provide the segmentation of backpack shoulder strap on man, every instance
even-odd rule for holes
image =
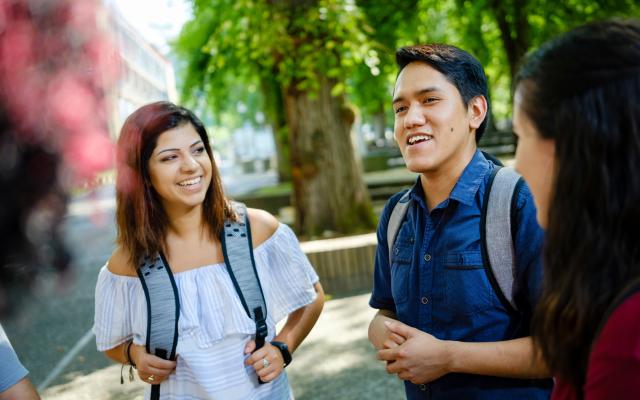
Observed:
[[[172,273],[165,258],[160,254],[153,257],[145,256],[140,262],[140,267],[137,271],[145,294],[147,306],[147,331],[146,348],[147,352],[164,359],[175,360],[178,335],[178,322],[180,311],[179,298],[176,284]],[[160,390],[160,384],[154,384],[151,389],[151,400],[159,400]]]
[[[517,209],[517,194],[523,182],[521,176],[511,167],[501,167],[495,166],[486,188],[481,217],[481,224],[480,228],[482,252],[483,259],[488,277],[495,291],[502,302],[509,310],[517,312],[518,308],[514,298],[514,285],[516,273],[516,264],[513,240],[516,228],[514,225],[516,220],[515,213]]]
[[[247,215],[247,210],[245,204],[234,202],[233,206],[238,217],[238,221],[226,220],[220,238],[226,267],[246,313],[256,323],[256,335],[255,339],[256,349],[261,348],[268,333],[266,322],[267,314],[267,308],[256,267],[253,252],[249,219]]]
[[[486,188],[481,217],[480,231],[483,262],[489,279],[496,293],[505,306],[512,311],[518,312],[517,304],[514,299],[515,265],[515,258],[513,244],[515,213],[517,206],[517,194],[522,184],[522,179],[513,168],[495,166]],[[396,204],[391,212],[387,229],[387,242],[389,253],[389,265],[391,262],[393,245],[400,227],[412,203],[408,190]]]
[[[410,195],[411,190],[407,190],[397,202],[392,210],[387,227],[387,239],[389,262],[390,266],[392,262],[392,249],[400,227],[412,202]]]

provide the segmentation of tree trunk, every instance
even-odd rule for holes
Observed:
[[[314,96],[296,88],[296,82],[292,82],[286,89],[284,94],[286,114],[290,136],[290,148],[293,186],[293,202],[296,212],[296,227],[299,232],[311,236],[321,234],[327,231],[345,233],[374,228],[375,224],[370,198],[362,177],[362,170],[359,160],[355,154],[350,130],[354,120],[354,112],[346,106],[343,95],[331,96],[331,89],[336,82],[318,74],[319,90]]]
[[[512,82],[521,61],[529,47],[529,31],[530,27],[526,15],[527,0],[515,0],[513,4],[504,2],[499,0],[490,0],[489,5],[496,19],[500,32],[510,69],[511,81]],[[506,9],[511,6],[510,10]]]
[[[291,168],[289,150],[289,138],[284,107],[284,101],[280,85],[274,77],[275,73],[270,77],[265,77],[261,79],[261,85],[265,106],[266,116],[272,129],[276,151],[277,161],[278,178],[279,182],[287,182],[291,181]]]

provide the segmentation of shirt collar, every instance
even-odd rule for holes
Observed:
[[[468,206],[472,205],[476,194],[487,172],[490,168],[491,164],[484,156],[480,150],[476,150],[474,155],[470,162],[466,166],[456,184],[452,190],[449,198],[455,200]],[[424,201],[424,194],[419,175],[415,183],[411,189],[410,197],[426,209],[426,205]]]
[[[458,201],[468,206],[472,205],[476,194],[485,176],[491,165],[480,151],[476,150],[473,158],[465,168],[462,174],[458,180],[451,193],[450,198]]]
[[[410,198],[419,205],[426,210],[428,210],[427,205],[426,207],[424,192],[421,183],[420,175],[419,174],[413,186],[410,190]]]

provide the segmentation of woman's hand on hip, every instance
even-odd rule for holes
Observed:
[[[158,384],[165,380],[176,369],[176,361],[165,360],[159,357],[147,353],[145,345],[143,346],[132,344],[130,349],[131,353],[131,360],[135,363],[140,379],[149,384]]]
[[[284,368],[284,361],[281,353],[279,349],[267,341],[262,348],[255,350],[255,341],[250,340],[245,348],[245,354],[253,353],[245,360],[245,364],[253,366],[259,378],[264,382],[269,382],[274,380],[280,375]]]

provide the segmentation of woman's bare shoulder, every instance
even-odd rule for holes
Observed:
[[[131,262],[131,258],[127,250],[119,246],[114,250],[107,264],[107,267],[110,272],[116,275],[129,276],[137,276],[135,268]]]
[[[248,213],[251,229],[251,234],[253,246],[257,247],[271,237],[275,233],[278,228],[279,224],[278,220],[269,212],[259,209],[248,208]]]

